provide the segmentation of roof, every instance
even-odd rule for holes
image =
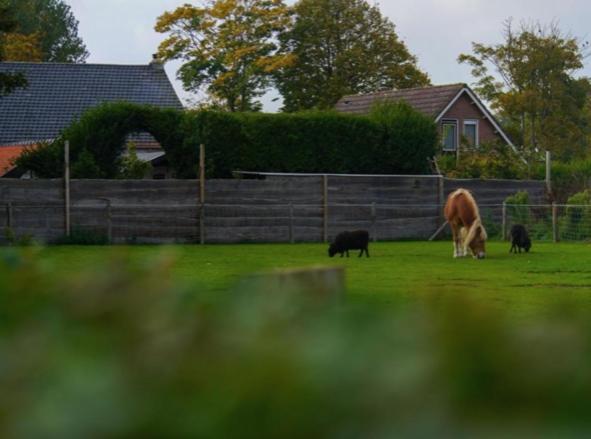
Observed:
[[[125,101],[138,104],[154,105],[160,107],[182,109],[182,105],[171,84],[164,69],[160,64],[139,65],[124,65],[0,62],[0,73],[15,72],[24,73],[29,83],[26,89],[18,89],[7,96],[0,97],[0,145],[50,140],[58,136],[60,132],[87,110],[105,102]]]
[[[345,113],[364,115],[369,113],[372,107],[376,102],[385,101],[397,101],[404,100],[414,108],[424,114],[431,117],[436,118],[460,92],[468,86],[462,83],[455,84],[395,90],[384,91],[368,94],[346,96],[340,99],[336,106],[337,111]]]
[[[8,146],[0,147],[0,177],[4,175],[14,168],[13,161],[22,153],[26,146],[22,145],[16,146]]]

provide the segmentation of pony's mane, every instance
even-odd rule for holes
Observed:
[[[481,228],[481,237],[484,241],[488,239],[487,233],[482,223],[482,222],[478,206],[471,192],[465,189],[459,189],[451,194],[451,198],[455,198],[462,195],[466,198],[471,205],[474,211],[475,215],[475,220],[470,227],[464,242],[471,243],[476,236],[476,232],[479,227]]]

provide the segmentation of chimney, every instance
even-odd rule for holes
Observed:
[[[158,70],[164,70],[164,66],[163,64],[158,58],[156,54],[154,54],[153,53],[151,62],[149,63],[150,67],[151,67]]]

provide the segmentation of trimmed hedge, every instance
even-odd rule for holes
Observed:
[[[398,173],[424,173],[429,171],[428,159],[434,155],[438,137],[435,122],[404,104],[379,105],[369,117],[345,115],[334,112],[314,112],[295,114],[231,113],[208,111],[186,111],[167,110],[124,103],[104,104],[88,112],[63,132],[62,136],[51,144],[26,153],[16,162],[19,166],[45,178],[61,176],[63,143],[65,139],[70,139],[72,169],[87,170],[72,174],[77,178],[116,178],[119,174],[127,134],[142,131],[150,132],[163,147],[176,178],[195,178],[197,169],[199,144],[206,144],[206,171],[209,178],[229,178],[235,170],[278,172],[351,173],[389,174]]]

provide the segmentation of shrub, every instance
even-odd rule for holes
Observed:
[[[123,155],[127,134],[144,130],[152,134],[165,150],[169,163],[176,178],[195,178],[197,174],[199,144],[206,144],[206,171],[209,178],[229,178],[234,170],[289,172],[341,173],[422,173],[428,171],[428,159],[434,155],[437,141],[437,131],[434,122],[404,104],[378,105],[369,117],[345,115],[334,112],[310,112],[297,114],[225,113],[206,110],[184,112],[139,106],[126,103],[109,103],[90,110],[63,132],[56,141],[25,153],[17,161],[18,166],[31,171],[41,178],[61,177],[63,165],[63,150],[65,139],[70,140],[72,175],[79,178],[115,178],[127,175],[125,159]]]
[[[511,220],[511,223],[516,224],[528,225],[530,223],[529,212],[529,193],[526,191],[520,191],[515,194],[511,196],[508,196],[505,200],[508,218]]]
[[[577,240],[582,240],[591,238],[591,206],[591,190],[586,190],[570,197],[567,201],[567,206],[564,217],[561,222],[561,235],[568,239]],[[584,207],[576,207],[578,206],[586,206]]]
[[[121,158],[121,167],[118,178],[125,179],[141,179],[145,178],[152,168],[151,163],[140,160],[137,155],[136,146],[132,141],[127,144],[127,154]]]
[[[460,158],[458,163],[455,155],[443,154],[437,158],[438,165],[442,173],[451,178],[475,178],[490,179],[494,178],[505,179],[518,179],[527,178],[528,174],[527,166],[523,162],[520,157],[512,148],[505,144],[498,142],[489,142],[481,144],[477,149],[471,147],[460,151]]]

